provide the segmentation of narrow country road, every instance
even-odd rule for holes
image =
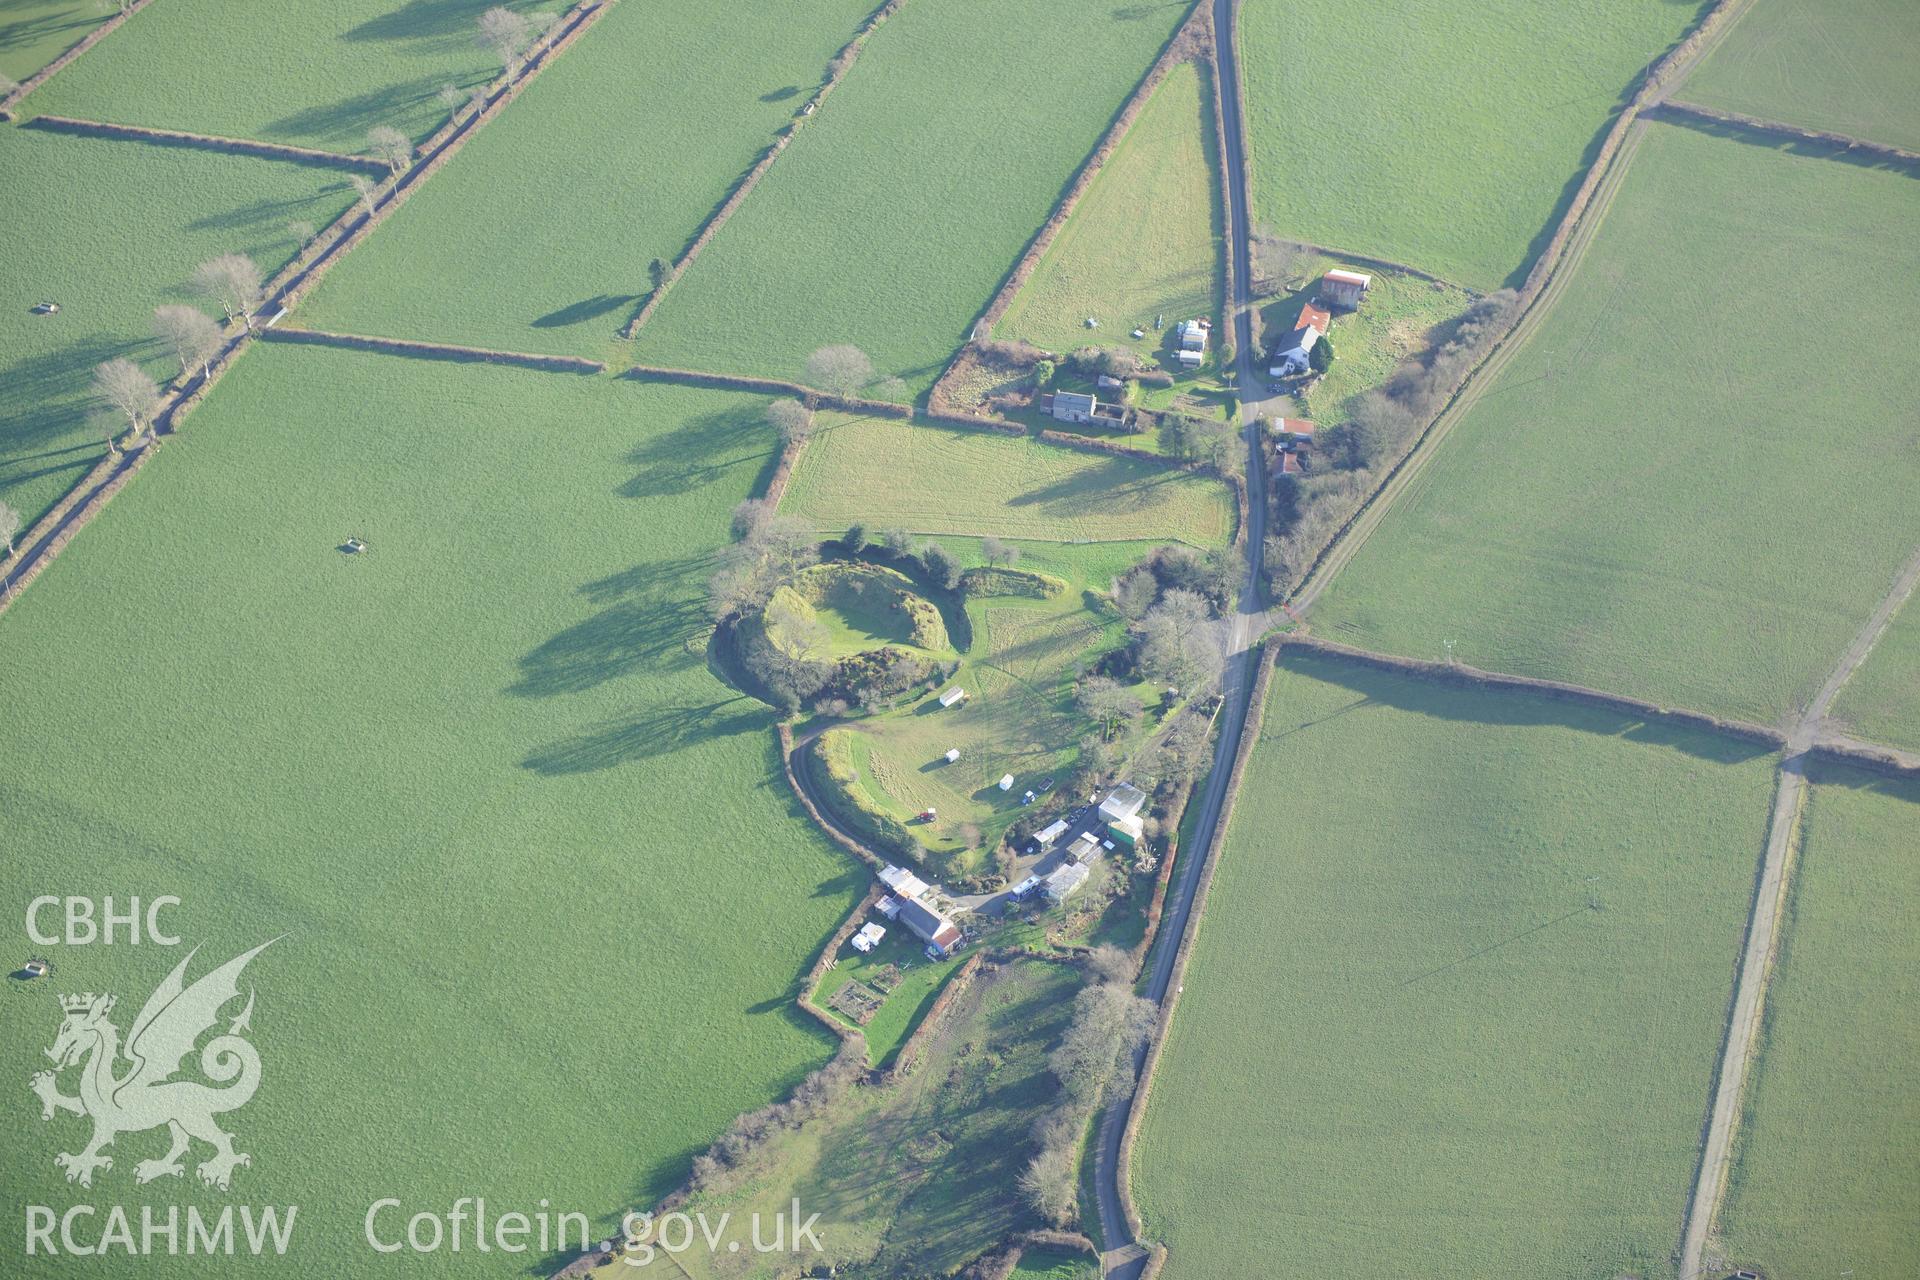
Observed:
[[[1707,1273],[1707,1242],[1725,1190],[1736,1125],[1741,1111],[1749,1059],[1763,1017],[1764,997],[1785,895],[1789,857],[1808,786],[1805,774],[1807,757],[1841,688],[1869,655],[1899,609],[1920,583],[1920,550],[1906,564],[1792,728],[1784,754],[1756,892],[1694,1191],[1688,1207],[1681,1248],[1680,1280],[1696,1280]]]
[[[1230,624],[1228,661],[1222,681],[1223,704],[1214,765],[1200,799],[1201,808],[1192,843],[1180,851],[1156,939],[1144,995],[1162,1005],[1177,983],[1181,944],[1192,926],[1195,891],[1215,841],[1231,775],[1249,713],[1254,674],[1251,646],[1265,628],[1265,594],[1261,565],[1266,519],[1266,479],[1258,445],[1257,424],[1264,411],[1265,388],[1256,375],[1253,314],[1250,295],[1250,212],[1246,206],[1247,177],[1234,32],[1236,0],[1213,0],[1223,137],[1228,190],[1227,247],[1232,263],[1229,307],[1247,448],[1248,523],[1244,539],[1247,563],[1239,604]],[[1096,1147],[1094,1176],[1103,1244],[1102,1273],[1125,1280],[1137,1280],[1146,1264],[1148,1253],[1133,1237],[1126,1210],[1128,1191],[1120,1179],[1120,1153],[1128,1117],[1137,1093],[1103,1111]],[[1146,1057],[1144,1049],[1132,1063],[1136,1080]]]

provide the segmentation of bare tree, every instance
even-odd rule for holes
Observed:
[[[1077,1191],[1071,1147],[1065,1144],[1046,1147],[1037,1154],[1017,1180],[1019,1189],[1030,1205],[1041,1217],[1056,1227],[1064,1226],[1071,1221],[1077,1206]]]
[[[10,94],[20,88],[19,82],[0,72],[0,97]]]
[[[220,307],[229,321],[241,318],[251,330],[253,316],[263,300],[263,282],[260,270],[247,255],[234,253],[222,255],[202,263],[194,272],[190,282],[192,289]]]
[[[1095,675],[1081,680],[1076,696],[1079,707],[1098,727],[1103,740],[1112,741],[1122,729],[1137,722],[1144,712],[1140,701],[1132,692],[1110,677]]]
[[[1008,543],[996,536],[990,535],[982,539],[982,553],[989,565],[1003,564],[1010,566],[1018,562],[1021,549],[1016,545]]]
[[[358,201],[370,217],[377,209],[377,184],[363,174],[354,174],[349,178]]]
[[[1171,679],[1185,688],[1196,689],[1217,680],[1225,666],[1224,637],[1221,626],[1210,618],[1209,606],[1200,594],[1180,588],[1166,591],[1159,602],[1139,623],[1141,665],[1149,671]]]
[[[1101,982],[1084,987],[1076,996],[1074,1018],[1061,1042],[1049,1056],[1049,1067],[1071,1095],[1084,1102],[1095,1102],[1119,1077],[1125,1057],[1141,1044],[1152,1027],[1155,1005],[1136,995],[1123,983]]]
[[[775,428],[783,442],[790,443],[804,442],[810,434],[814,415],[801,400],[790,398],[773,401],[766,410],[767,421]]]
[[[412,161],[413,146],[409,136],[397,129],[386,125],[378,125],[369,129],[367,136],[368,144],[368,154],[374,159],[386,165],[390,171],[396,174],[406,169]]]
[[[92,390],[99,402],[114,413],[117,423],[121,421],[129,428],[129,439],[136,441],[149,429],[162,403],[161,391],[154,379],[132,361],[121,356],[97,366]]]
[[[1187,711],[1177,718],[1161,740],[1158,749],[1157,767],[1162,776],[1191,780],[1206,761],[1210,726],[1206,718]]]
[[[1126,951],[1111,944],[1101,944],[1088,953],[1087,964],[1089,971],[1096,981],[1104,983],[1131,983],[1135,976],[1134,962]]]
[[[180,363],[183,378],[198,368],[204,375],[208,362],[221,346],[222,332],[218,323],[196,307],[180,304],[166,304],[155,308],[153,324],[156,334],[166,342]]]
[[[890,403],[901,404],[909,403],[912,399],[911,389],[905,381],[897,377],[887,377],[874,384],[870,391],[874,398]]]
[[[304,249],[314,240],[318,233],[318,228],[313,222],[304,220],[295,220],[288,223],[286,229],[288,234],[296,243],[298,247]]]
[[[748,500],[735,509],[734,530],[738,540],[722,551],[720,566],[709,580],[709,607],[714,617],[721,618],[755,608],[767,601],[780,584],[818,558],[817,534],[809,525],[790,516],[778,516],[766,500]]]
[[[451,114],[456,113],[471,100],[469,92],[452,83],[445,83],[437,92],[436,97],[443,107]]]
[[[841,344],[819,348],[809,356],[805,365],[807,384],[844,396],[851,396],[872,381],[874,370],[871,360],[855,345]]]
[[[1151,609],[1159,594],[1159,584],[1150,566],[1139,563],[1114,580],[1111,594],[1115,609],[1128,620],[1140,620]]]
[[[4,501],[0,501],[0,540],[5,542],[7,552],[10,556],[15,550],[15,540],[22,526],[23,520],[20,512]]]
[[[497,6],[484,11],[478,19],[477,41],[492,53],[509,72],[517,71],[525,54],[535,38],[536,33],[533,25],[526,16],[505,7]]]

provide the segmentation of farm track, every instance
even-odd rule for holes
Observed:
[[[1763,858],[1693,1195],[1688,1208],[1681,1249],[1680,1280],[1696,1280],[1708,1270],[1707,1245],[1725,1190],[1753,1047],[1763,1020],[1765,991],[1777,945],[1777,933],[1785,901],[1794,839],[1807,794],[1806,765],[1826,717],[1843,686],[1867,658],[1896,613],[1920,583],[1920,550],[1916,550],[1791,729],[1783,759]]]
[[[572,8],[564,22],[513,71],[495,82],[485,107],[462,118],[453,119],[389,185],[370,211],[352,207],[313,242],[321,247],[307,260],[297,257],[267,283],[258,315],[267,316],[266,328],[297,303],[299,290],[325,274],[497,114],[618,0],[601,0]],[[20,539],[19,549],[0,566],[0,613],[4,613],[25,589],[152,456],[160,439],[176,432],[179,417],[199,402],[260,333],[249,324],[228,336],[200,379],[179,384],[169,391],[143,446],[103,458],[88,475]],[[137,4],[118,20],[109,20],[9,99],[11,105],[142,7]]]

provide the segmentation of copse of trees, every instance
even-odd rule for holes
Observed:
[[[957,589],[961,580],[962,568],[957,558],[939,543],[929,541],[917,547],[915,555],[927,573],[934,581],[947,590]]]
[[[1131,1091],[1131,1056],[1144,1043],[1154,1024],[1155,1006],[1132,991],[1133,964],[1125,952],[1105,944],[1088,957],[1089,982],[1075,997],[1073,1016],[1065,1035],[1049,1057],[1049,1068],[1060,1084],[1061,1102],[1035,1126],[1040,1149],[1019,1178],[1019,1188],[1035,1211],[1056,1227],[1073,1221],[1077,1205],[1076,1155],[1085,1126],[1106,1095]]]
[[[1228,423],[1182,414],[1169,413],[1162,416],[1160,431],[1163,445],[1169,454],[1183,461],[1196,461],[1212,467],[1221,474],[1239,475],[1244,469],[1244,444],[1237,429]]]
[[[1277,477],[1273,492],[1278,533],[1269,537],[1262,550],[1264,567],[1278,590],[1284,591],[1304,574],[1320,551],[1372,492],[1380,470],[1391,465],[1444,406],[1454,387],[1511,324],[1519,295],[1504,289],[1478,299],[1459,320],[1447,340],[1424,357],[1403,362],[1382,386],[1359,397],[1345,418],[1322,432],[1314,456],[1315,468],[1307,474]]]
[[[707,1151],[693,1160],[689,1190],[698,1193],[720,1193],[730,1190],[742,1172],[750,1167],[767,1142],[781,1134],[796,1130],[845,1096],[866,1072],[866,1046],[864,1040],[856,1036],[844,1039],[832,1060],[805,1079],[789,1098],[741,1115]]]

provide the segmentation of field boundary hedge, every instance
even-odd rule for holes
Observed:
[[[267,142],[51,115],[39,115],[25,122],[21,127],[58,133],[97,137],[244,155],[305,165],[358,170],[385,175],[391,172],[386,164],[370,157]]]
[[[1649,117],[1691,127],[1703,124],[1724,127],[1789,142],[1812,142],[1875,157],[1909,173],[1920,164],[1920,153],[1891,145],[1706,106],[1686,101],[1667,100],[1651,105],[1646,113]]]
[[[1856,768],[1875,772],[1900,780],[1920,779],[1920,757],[1894,747],[1837,736],[1818,738],[1806,753],[1816,761],[1843,764]]]
[[[0,97],[0,122],[13,119],[11,109],[22,99],[61,71],[149,4],[153,0],[134,0],[125,9],[111,16],[71,47],[24,81],[13,91]]]
[[[1294,633],[1279,638],[1279,645],[1436,683],[1463,688],[1527,693],[1633,715],[1651,721],[1668,723],[1733,737],[1780,750],[1788,744],[1786,732],[1747,721],[1717,717],[1690,709],[1670,707],[1639,698],[1560,681],[1487,671],[1466,664],[1429,661],[1383,654],[1310,635]]]
[[[508,365],[554,372],[597,374],[606,371],[605,363],[580,357],[517,352],[367,335],[356,335],[293,327],[265,329],[258,336],[267,341],[371,351],[411,358]]]
[[[1232,814],[1248,763],[1260,741],[1268,692],[1280,650],[1272,641],[1261,641],[1255,663],[1255,674],[1246,718],[1224,793],[1224,799],[1195,885],[1188,926],[1178,946],[1138,1080],[1128,1103],[1128,1112],[1119,1147],[1116,1172],[1117,1194],[1130,1231],[1136,1242],[1143,1241],[1146,1232],[1131,1191],[1132,1157],[1168,1032],[1182,991],[1183,975],[1198,934],[1211,884],[1218,866]],[[1156,1274],[1166,1258],[1164,1244],[1150,1245],[1149,1271]]]
[[[862,863],[876,870],[888,864],[887,860],[860,841],[827,816],[799,777],[794,761],[796,746],[791,726],[783,722],[775,726],[784,773],[791,789],[816,826],[838,845]]]
[[[713,211],[683,253],[618,334],[621,339],[633,340],[677,282],[760,182],[774,162],[796,136],[804,120],[816,110],[851,69],[869,36],[907,0],[884,0],[829,63],[829,74],[813,96],[800,108],[738,182],[720,206]]]
[[[1161,52],[1122,105],[1076,173],[1074,179],[970,327],[968,337],[929,392],[929,404],[944,405],[950,401],[944,386],[974,343],[987,337],[1030,277],[1124,137],[1129,132],[1148,99],[1175,66],[1188,61],[1207,62],[1207,42],[1200,34],[1203,29],[1210,30],[1209,0],[1194,0],[1191,11],[1169,37]]]

